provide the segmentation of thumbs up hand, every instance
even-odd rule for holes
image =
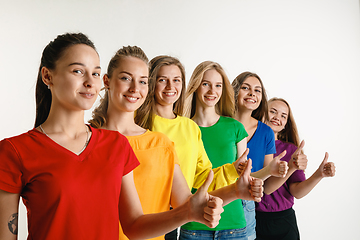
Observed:
[[[318,169],[320,171],[321,175],[321,177],[331,177],[335,176],[335,166],[333,162],[327,162],[329,155],[326,151],[324,159],[320,165]]]
[[[284,157],[286,154],[286,150],[284,150],[284,151],[272,160],[269,164],[270,172],[271,176],[280,177],[285,177],[287,173],[289,166],[288,168],[288,163],[285,161],[283,161],[279,160]]]
[[[189,215],[190,220],[199,222],[204,224],[211,228],[213,228],[217,226],[221,217],[220,218],[220,214],[224,211],[222,206],[223,202],[221,198],[210,195],[207,191],[212,181],[214,174],[212,170],[211,170],[206,180],[203,185],[199,188],[195,194],[191,196],[188,202],[190,206]]]
[[[241,173],[240,177],[238,179],[235,184],[236,186],[236,194],[238,198],[246,200],[251,200],[255,201],[260,202],[263,195],[263,182],[261,179],[255,178],[250,176],[252,165],[251,167],[252,162],[250,158],[247,162],[243,162],[247,160],[243,159],[243,161],[240,165],[244,167],[245,167]]]
[[[289,162],[289,168],[292,168],[298,170],[304,170],[306,169],[308,160],[306,155],[302,153],[302,150],[305,144],[304,139],[300,144],[297,150],[292,154],[291,159]]]

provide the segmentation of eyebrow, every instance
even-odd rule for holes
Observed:
[[[76,62],[72,63],[71,62],[68,66],[76,65],[80,65],[81,66],[86,67],[86,65],[82,63]],[[101,67],[100,66],[96,66],[95,69],[101,69]]]
[[[206,82],[210,83],[210,81],[205,79],[203,79],[202,82]],[[217,82],[214,83],[216,84],[223,84],[223,82],[221,81]]]
[[[132,76],[134,75],[126,71],[122,71],[120,72],[119,73],[119,74],[123,73],[127,74],[131,76]],[[146,76],[141,76],[141,78],[147,78],[147,79],[150,77]]]
[[[241,84],[244,85],[250,86],[250,84],[246,83]],[[262,90],[262,87],[260,86],[255,86],[255,88],[261,88]]]

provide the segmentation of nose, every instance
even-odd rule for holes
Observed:
[[[139,92],[138,84],[137,81],[133,80],[132,80],[130,84],[129,91],[130,92],[134,93]]]
[[[166,89],[171,89],[172,87],[172,81],[168,80],[167,79],[166,85]]]
[[[95,81],[91,73],[86,73],[84,84],[85,87],[90,88],[94,86],[95,82]]]

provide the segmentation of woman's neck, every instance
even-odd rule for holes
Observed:
[[[195,115],[191,118],[199,125],[197,126],[205,127],[209,127],[213,125],[219,120],[220,116],[220,115],[216,113],[215,107],[207,107],[199,106],[199,104],[197,104]]]
[[[155,104],[156,114],[159,115],[161,117],[169,119],[173,119],[176,118],[176,114],[173,111],[173,105],[168,105],[164,106],[157,103]]]
[[[116,110],[112,110],[110,106],[107,112],[107,124],[102,127],[109,130],[117,131],[126,136],[135,136],[140,135],[146,132],[146,129],[142,128],[135,123],[134,118],[134,112],[123,112]]]
[[[54,133],[59,133],[63,132],[70,136],[75,136],[79,134],[79,132],[83,132],[87,129],[83,126],[85,125],[84,118],[84,111],[82,110],[77,111],[73,111],[62,108],[56,108],[52,106],[49,113],[48,117],[45,122],[41,125],[47,129],[47,134]]]

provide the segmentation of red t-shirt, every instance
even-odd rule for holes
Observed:
[[[79,155],[75,154],[59,145],[42,133],[34,129],[18,136],[2,140],[0,144],[0,189],[13,193],[20,193],[28,212],[28,239],[88,239],[119,239],[119,215],[118,206],[122,177],[134,169],[139,163],[126,138],[117,132],[91,128],[92,136],[86,149]]]

